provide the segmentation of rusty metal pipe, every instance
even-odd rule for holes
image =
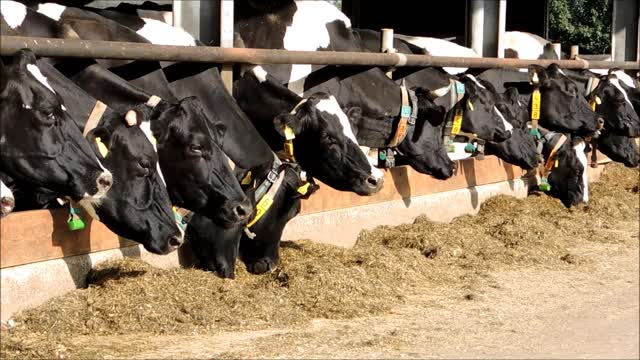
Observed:
[[[197,46],[192,47],[159,45],[140,43],[43,38],[0,36],[0,55],[11,55],[22,48],[29,48],[39,56],[106,59],[120,59],[158,61],[218,63],[271,64],[357,65],[364,66],[411,66],[422,67],[431,66],[442,67],[446,66],[476,68],[525,68],[531,64],[546,66],[555,63],[566,69],[606,69],[610,68],[629,69],[640,69],[638,62],[628,61],[587,61],[582,59],[574,60],[535,60],[488,58],[469,58],[422,55],[388,54],[352,52],[306,51],[297,51],[244,48],[228,48]]]

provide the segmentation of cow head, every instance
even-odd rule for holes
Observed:
[[[633,138],[616,134],[609,131],[604,131],[597,140],[597,148],[599,150],[613,161],[622,163],[628,167],[637,167],[639,163],[639,156],[640,158],[639,150],[636,143]]]
[[[551,186],[550,194],[560,200],[567,208],[577,205],[581,202],[588,203],[587,159],[585,153],[585,141],[580,137],[569,137],[566,141],[555,153],[552,168],[550,172],[547,176],[548,181]],[[546,140],[543,147],[543,155],[546,162],[548,160],[552,150],[560,139],[561,134],[550,132],[544,135]]]
[[[397,156],[397,165],[409,165],[415,170],[421,173],[433,176],[435,178],[443,180],[450,178],[454,174],[455,163],[450,159],[444,146],[443,131],[444,123],[443,121],[446,111],[444,107],[434,104],[427,96],[427,92],[421,88],[416,88],[415,92],[418,103],[418,115],[415,126],[409,128],[405,140],[398,145],[398,149],[402,155]]]
[[[595,90],[591,95],[592,101],[596,101],[596,111],[604,120],[604,126],[608,131],[623,135],[630,137],[636,137],[640,136],[640,120],[634,109],[631,99],[631,94],[625,89],[615,73],[611,73],[607,76],[602,77],[600,82]]]
[[[235,278],[235,265],[239,250],[239,245],[245,223],[235,225],[228,228],[224,228],[215,224],[212,220],[204,216],[198,214],[194,214],[186,228],[185,237],[191,247],[193,253],[198,260],[201,267],[207,270],[215,272],[219,276],[223,278]]]
[[[295,135],[294,144],[294,155],[299,164],[312,176],[320,180],[333,188],[344,191],[352,191],[360,195],[370,195],[380,190],[383,183],[382,173],[371,166],[367,158],[355,139],[349,120],[333,96],[319,92],[309,97],[298,105],[294,111],[277,116],[274,120],[275,128],[283,138],[287,127],[291,129]]]
[[[286,224],[300,212],[301,204],[301,199],[307,199],[320,187],[312,181],[308,183],[301,179],[301,168],[288,166],[285,170],[284,180],[274,199],[274,203],[269,211],[257,222],[250,229],[256,236],[252,240],[243,234],[240,243],[240,257],[245,264],[249,272],[256,274],[262,274],[275,268],[279,262],[279,250],[282,233]],[[299,190],[304,187],[304,191]]]
[[[117,234],[131,240],[141,243],[149,251],[156,254],[167,254],[182,244],[183,236],[176,224],[163,176],[158,165],[158,157],[153,142],[153,137],[144,133],[138,126],[130,126],[126,124],[126,118],[124,114],[111,113],[111,118],[103,118],[99,126],[87,134],[87,138],[97,156],[101,157],[105,167],[111,171],[118,180],[96,209],[98,219]]]
[[[0,167],[10,176],[17,181],[24,181],[38,187],[44,188],[61,196],[68,196],[82,204],[99,201],[112,186],[112,175],[100,163],[65,108],[60,98],[37,67],[35,55],[29,50],[21,50],[14,55],[12,64],[8,66],[2,65],[0,77]]]
[[[529,119],[529,114],[525,105],[519,101],[519,94],[516,88],[509,88],[502,94],[497,93],[490,83],[482,81],[483,84],[494,93],[496,100],[496,106],[503,115],[507,121],[513,125],[512,136],[505,141],[498,143],[487,143],[486,146],[488,151],[503,160],[527,170],[535,168],[538,164],[537,157],[537,149],[536,144],[527,127],[527,122]]]
[[[551,131],[566,132],[583,136],[589,136],[595,133],[602,125],[603,119],[591,109],[587,101],[574,82],[555,64],[551,64],[547,69],[536,65],[530,65],[529,70],[532,82],[538,82],[541,95],[540,118],[540,124]]]
[[[220,145],[225,129],[224,124],[216,123],[210,128],[204,120],[206,116],[196,97],[187,97],[176,104],[160,101],[153,109],[147,106],[135,109],[141,128],[148,128],[157,140],[157,147],[159,160],[170,197],[174,204],[205,215],[223,227],[230,227],[247,219],[252,214],[251,205],[234,176]]]

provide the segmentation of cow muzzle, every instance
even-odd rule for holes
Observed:
[[[112,186],[113,182],[112,174],[108,171],[104,171],[96,178],[97,191],[91,198],[95,200],[102,199],[100,198],[104,197]]]
[[[11,213],[15,206],[15,200],[13,196],[3,196],[0,200],[0,217],[4,217]]]

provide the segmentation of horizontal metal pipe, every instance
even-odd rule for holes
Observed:
[[[569,69],[606,69],[610,68],[631,69],[640,69],[638,62],[626,61],[611,62],[607,61],[565,60],[539,60],[484,58],[443,57],[443,56],[392,54],[348,52],[314,51],[297,51],[244,48],[228,48],[197,46],[192,47],[159,45],[139,43],[43,38],[0,36],[0,55],[11,55],[22,48],[29,48],[39,56],[108,59],[122,59],[155,61],[262,64],[299,64],[332,65],[393,66],[418,66],[485,68],[497,67],[506,68],[525,68],[531,64],[546,66],[557,62],[561,67]]]

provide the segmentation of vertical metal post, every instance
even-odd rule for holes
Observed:
[[[612,55],[612,60],[617,61],[633,61],[638,59],[638,49],[640,46],[638,43],[639,33],[639,22],[640,5],[638,0],[627,0],[623,1],[617,0],[613,0],[613,6],[611,39]]]
[[[200,38],[200,18],[199,14],[200,10],[200,1],[174,0],[173,5],[173,22],[174,26],[179,27],[183,29],[198,39]]]
[[[220,47],[234,47],[234,0],[220,0]],[[233,81],[233,64],[223,64],[221,70],[221,76],[226,88],[229,93],[232,93]]]
[[[559,60],[562,60],[562,54],[561,47],[561,43],[552,43],[553,49],[557,56]]]
[[[498,17],[497,50],[497,58],[504,58],[504,40],[506,28],[507,0],[500,0],[498,5],[499,9],[498,10]]]
[[[483,40],[484,18],[484,8],[485,2],[482,0],[470,0],[470,41],[471,47],[478,55],[483,56]]]
[[[571,60],[575,60],[579,55],[579,46],[577,45],[572,45],[570,49],[570,58]]]
[[[394,33],[394,29],[384,28],[380,30],[382,34],[381,39],[381,53],[394,53],[395,51],[393,45]],[[386,73],[387,77],[392,78],[392,71],[387,71]]]

